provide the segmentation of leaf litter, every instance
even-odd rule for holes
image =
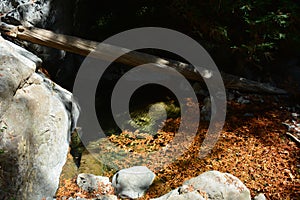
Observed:
[[[157,169],[152,167],[151,163],[159,161],[164,162],[164,155],[161,156],[147,163],[149,168],[154,171],[157,176],[154,182],[145,195],[141,200],[147,200],[151,198],[159,197],[177,187],[181,186],[184,181],[210,170],[217,170],[221,172],[231,173],[242,181],[250,191],[252,197],[260,193],[264,193],[267,199],[276,199],[293,200],[300,199],[300,161],[299,146],[286,135],[287,128],[281,123],[291,118],[291,114],[282,103],[275,101],[273,96],[265,96],[263,102],[253,101],[248,104],[243,104],[233,101],[228,101],[227,106],[228,107],[225,125],[215,146],[207,156],[201,160],[199,157],[199,150],[206,134],[208,123],[204,122],[200,122],[199,129],[191,144],[179,144],[187,150],[172,163],[168,163],[162,168]],[[125,130],[119,135],[112,135],[108,139],[126,152],[132,152],[132,157],[127,161],[116,161],[116,165],[120,168],[130,167],[135,155],[139,161],[150,152],[156,151],[163,148],[167,151],[176,151],[176,148],[168,148],[168,144],[172,141],[178,129],[180,122],[180,118],[167,120],[164,124],[164,127],[155,135],[151,135],[146,133],[132,132]],[[65,196],[70,197],[74,197],[78,196],[88,198],[95,197],[95,194],[82,193],[76,184],[74,179],[61,179],[60,187],[57,193],[57,200]],[[111,177],[114,172],[108,171],[105,175]],[[100,152],[104,154],[107,152]]]

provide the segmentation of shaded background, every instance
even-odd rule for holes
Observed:
[[[298,2],[293,0],[268,1],[236,1],[208,0],[200,1],[178,0],[167,0],[163,1],[145,0],[117,1],[77,0],[79,1],[70,1],[73,6],[73,27],[70,34],[84,38],[100,42],[113,35],[132,28],[151,26],[170,28],[186,34],[199,42],[212,56],[220,70],[257,81],[270,83],[272,85],[286,89],[294,96],[298,97],[300,80],[300,29],[299,25],[300,17],[300,7]],[[56,76],[59,82],[70,90],[74,76],[66,80],[68,75],[76,73],[79,63],[84,59],[78,57],[75,62],[78,66],[71,70],[63,69]],[[152,51],[150,53],[165,57],[180,59],[171,54]]]

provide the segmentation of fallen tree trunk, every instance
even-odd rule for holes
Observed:
[[[79,38],[77,37],[58,34],[48,30],[36,28],[25,28],[22,26],[17,26],[11,25],[1,22],[0,27],[1,32],[8,36],[38,44],[86,56],[92,52],[96,58],[112,62],[113,55],[119,54],[124,55],[116,61],[127,65],[132,66],[136,66],[147,63],[156,63],[156,66],[164,68],[169,67],[173,68],[184,75],[187,79],[197,81],[203,82],[202,76],[195,69],[192,65],[168,59],[162,58],[148,54],[130,50],[115,46],[96,42]],[[284,90],[270,86],[267,84],[261,83],[247,79],[224,73],[221,73],[225,87],[229,89],[233,89],[241,91],[258,93],[279,94],[285,94],[288,93]]]

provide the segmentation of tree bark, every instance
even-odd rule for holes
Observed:
[[[151,63],[155,63],[157,67],[164,68],[170,67],[176,70],[185,76],[187,79],[195,81],[203,82],[202,73],[205,74],[205,69],[199,74],[192,65],[185,63],[168,59],[162,58],[148,54],[135,51],[111,45],[83,39],[77,37],[58,34],[48,30],[31,27],[32,28],[25,28],[22,26],[15,26],[0,22],[0,28],[1,32],[8,36],[38,44],[86,56],[92,52],[91,56],[94,56],[98,59],[106,60],[110,62],[114,60],[112,55],[121,54],[122,56],[116,61],[134,67],[142,64]],[[261,83],[221,72],[225,87],[229,89],[233,89],[246,92],[275,94],[284,94],[288,93],[284,90]]]

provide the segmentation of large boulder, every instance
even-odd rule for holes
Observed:
[[[126,198],[135,199],[142,197],[146,191],[152,183],[155,177],[155,174],[145,166],[136,166],[129,168],[120,170],[120,171],[115,174],[112,179],[112,184],[115,189],[116,194],[122,198]]]
[[[66,0],[62,1],[58,0],[40,0],[36,1],[30,0],[1,0],[0,5],[0,14],[3,15],[1,20],[7,23],[29,27],[33,26],[52,30],[58,33],[69,34],[71,33],[73,26],[73,10],[75,6],[74,1],[70,0]],[[40,56],[45,61],[61,60],[65,55],[64,51],[59,50],[21,41],[20,42],[24,45],[32,50]]]
[[[2,21],[11,24],[18,25],[20,24],[26,27],[34,26],[35,27],[47,29],[61,34],[72,35],[74,30],[73,26],[74,22],[74,17],[77,13],[75,10],[77,1],[71,0],[19,0],[0,0],[0,13]],[[40,57],[46,65],[44,66],[54,80],[65,87],[68,86],[67,89],[71,90],[73,82],[75,78],[76,71],[79,67],[82,61],[73,54],[68,53],[64,51],[39,45],[24,41],[19,40],[18,43],[26,47],[26,48]]]
[[[57,85],[40,74],[35,73],[36,66],[40,64],[41,60],[29,52],[5,40],[0,35],[0,175],[0,199],[40,199],[47,197],[54,196],[58,186],[60,173],[66,160],[69,144],[69,135],[75,127],[79,112],[79,108],[73,99],[72,94]]]
[[[204,199],[213,200],[251,200],[250,192],[248,188],[236,177],[228,173],[222,173],[218,171],[208,171],[196,177],[184,182],[183,186],[176,189],[158,198],[151,200],[171,200],[175,199],[196,200],[200,200]]]

